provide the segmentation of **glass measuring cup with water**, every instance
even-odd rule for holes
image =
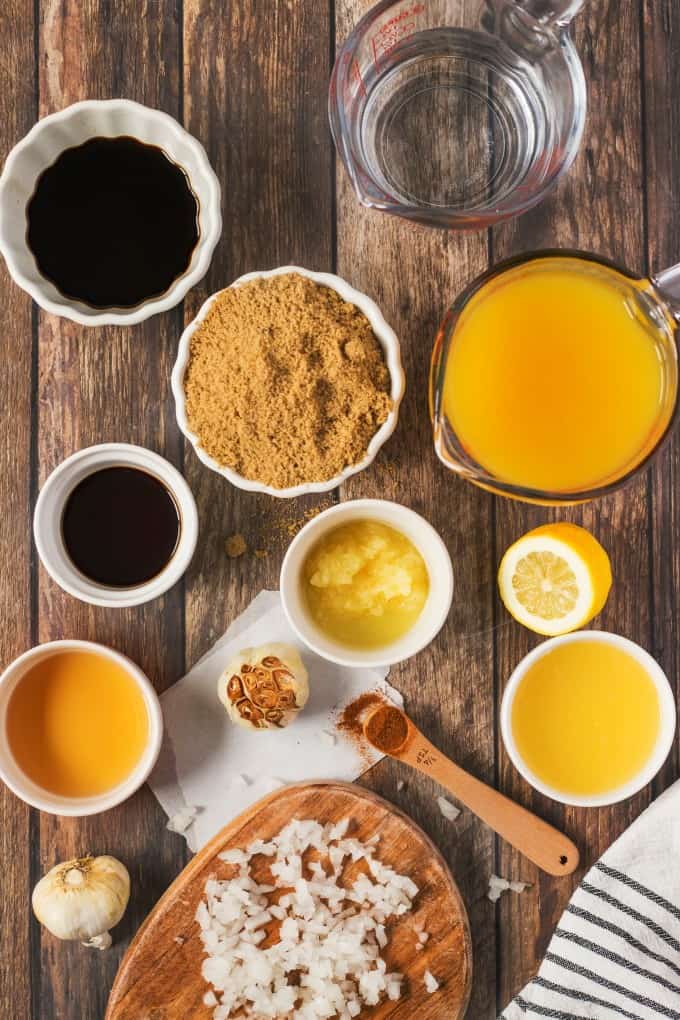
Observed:
[[[586,114],[586,87],[580,62],[567,27],[584,0],[385,0],[367,13],[339,50],[331,79],[329,113],[334,141],[361,203],[431,226],[447,228],[484,228],[528,210],[568,170],[578,150]]]

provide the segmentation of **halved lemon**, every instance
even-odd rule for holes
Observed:
[[[599,542],[586,529],[564,522],[542,526],[525,534],[506,551],[499,568],[498,581],[501,598],[508,611],[516,620],[535,632],[551,636],[560,635],[585,626],[600,612],[606,602],[612,581],[609,557]]]

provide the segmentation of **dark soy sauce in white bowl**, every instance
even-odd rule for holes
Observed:
[[[82,144],[67,149],[42,173],[27,207],[27,241],[42,275],[53,283],[64,296],[101,308],[130,308],[168,291],[176,280],[187,271],[199,238],[199,204],[184,170],[157,147],[127,136],[92,138]]]

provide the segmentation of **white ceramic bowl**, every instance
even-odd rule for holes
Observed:
[[[545,641],[522,659],[510,677],[503,696],[501,708],[501,733],[506,750],[515,767],[531,786],[552,799],[571,806],[593,807],[610,805],[621,801],[635,794],[652,780],[663,764],[673,744],[676,727],[676,714],[674,697],[666,676],[656,661],[642,648],[634,642],[613,633],[597,631],[578,631]],[[654,684],[658,693],[661,717],[660,729],[654,749],[644,768],[626,784],[607,793],[588,797],[568,796],[542,782],[524,762],[513,737],[511,722],[511,716],[514,699],[524,676],[532,665],[559,645],[584,641],[595,641],[604,642],[621,649],[641,664]]]
[[[160,750],[163,731],[162,712],[158,698],[148,678],[138,666],[125,656],[105,646],[93,642],[74,640],[62,640],[39,645],[26,652],[9,665],[0,677],[0,779],[21,799],[37,809],[53,814],[78,817],[100,813],[117,805],[128,798],[145,782],[156,762]],[[123,668],[136,683],[145,702],[148,718],[148,738],[146,747],[138,763],[126,780],[105,794],[91,797],[71,798],[54,794],[37,785],[21,770],[11,753],[6,733],[6,714],[10,698],[17,684],[29,669],[39,661],[61,651],[88,651],[109,658]]]
[[[386,420],[370,441],[365,458],[330,480],[303,484],[285,489],[277,489],[245,478],[228,467],[222,466],[212,459],[200,445],[199,437],[191,431],[187,418],[184,388],[184,377],[189,361],[191,337],[205,318],[212,304],[222,291],[212,294],[202,306],[196,318],[187,326],[180,340],[177,359],[172,374],[172,388],[175,400],[177,421],[182,432],[192,444],[198,457],[206,466],[225,477],[232,484],[247,491],[264,493],[281,498],[292,498],[311,493],[319,493],[334,490],[351,476],[365,469],[371,464],[379,450],[396,428],[400,403],[405,389],[405,376],[401,360],[399,342],[394,332],[387,323],[375,302],[336,275],[312,271],[296,266],[285,266],[273,270],[252,272],[240,277],[229,286],[236,287],[254,279],[264,279],[288,273],[296,273],[334,290],[346,301],[352,303],[362,311],[370,323],[376,338],[382,346],[391,380],[392,409]]]
[[[203,148],[176,120],[162,112],[125,99],[100,101],[90,100],[76,103],[59,112],[41,119],[10,152],[0,179],[0,249],[12,277],[41,307],[53,314],[64,316],[84,325],[123,324],[136,323],[176,305],[205,274],[221,232],[220,187]],[[65,150],[96,137],[131,136],[145,143],[158,146],[185,171],[199,203],[199,238],[187,270],[164,294],[151,298],[132,308],[96,308],[65,296],[41,274],[26,240],[26,208],[41,174]]]
[[[198,534],[198,514],[192,493],[183,477],[167,460],[146,448],[122,443],[111,443],[89,447],[75,453],[54,469],[41,489],[36,505],[33,526],[35,542],[41,562],[54,581],[64,590],[81,601],[104,607],[119,608],[143,604],[161,595],[179,580],[187,568],[195,550]],[[61,524],[65,504],[72,490],[86,477],[96,471],[113,466],[127,466],[144,470],[159,479],[173,495],[180,517],[180,534],[176,550],[165,568],[149,582],[130,588],[108,588],[85,577],[73,564],[64,545]]]
[[[301,641],[322,657],[341,665],[363,667],[394,664],[415,655],[432,641],[443,625],[450,610],[453,594],[453,570],[450,555],[442,539],[431,525],[415,511],[396,503],[375,499],[362,499],[341,503],[321,513],[302,528],[288,548],[281,568],[280,585],[282,603],[287,619]],[[312,619],[305,605],[301,579],[302,566],[310,550],[323,534],[350,520],[374,519],[394,528],[409,538],[424,559],[429,576],[430,588],[426,604],[414,625],[403,637],[388,645],[374,650],[354,650],[333,641],[320,630]]]

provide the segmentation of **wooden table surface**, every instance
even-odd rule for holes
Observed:
[[[148,672],[159,692],[175,682],[263,587],[276,587],[282,552],[304,514],[339,499],[374,495],[404,502],[426,516],[445,538],[456,568],[456,596],[449,622],[429,650],[391,672],[415,720],[445,752],[567,831],[582,848],[583,866],[591,864],[678,772],[677,747],[652,786],[622,805],[596,810],[566,809],[532,792],[513,770],[499,743],[498,710],[505,679],[537,639],[509,620],[497,597],[494,573],[503,550],[525,530],[548,520],[569,518],[593,530],[611,554],[616,585],[598,625],[635,639],[655,655],[676,685],[679,643],[676,595],[680,565],[679,449],[677,440],[624,492],[586,507],[557,512],[497,499],[446,473],[432,449],[426,399],[428,362],[435,326],[455,294],[490,263],[524,250],[560,245],[598,251],[642,272],[654,272],[680,259],[680,6],[672,0],[591,1],[576,21],[575,34],[589,86],[589,115],[581,151],[568,177],[537,210],[489,233],[451,234],[415,227],[360,207],[335,159],[326,119],[326,94],[334,47],[370,4],[358,0],[3,0],[0,10],[0,153],[3,157],[40,117],[84,98],[127,97],[172,113],[205,145],[223,188],[224,231],[207,276],[179,308],[134,327],[88,329],[38,310],[0,267],[0,659],[3,666],[34,643],[66,637],[96,639],[126,652]],[[175,423],[169,378],[180,333],[207,295],[245,272],[290,263],[337,272],[376,300],[400,337],[409,381],[398,430],[374,466],[330,497],[286,502],[240,492],[203,467],[182,441]],[[8,1020],[100,1020],[120,957],[142,918],[187,860],[183,839],[166,831],[164,816],[147,788],[119,808],[92,819],[60,819],[30,810],[2,787],[0,794],[0,1015]],[[30,532],[31,512],[42,481],[63,458],[89,444],[116,440],[142,444],[162,453],[184,472],[198,502],[201,530],[198,551],[184,582],[145,608],[116,611],[89,607],[64,594],[39,567]],[[468,907],[474,942],[475,972],[470,1019],[490,1020],[534,972],[575,882],[542,876],[466,811],[453,826],[437,812],[434,786],[415,776],[397,793],[398,768],[385,762],[363,781],[405,809],[430,834],[446,856]],[[115,854],[131,869],[133,897],[113,949],[103,954],[55,941],[30,918],[30,889],[46,868],[87,850]],[[533,883],[529,891],[491,905],[485,894],[491,872]],[[233,561],[225,555],[225,539],[238,531],[246,537],[250,552]]]

